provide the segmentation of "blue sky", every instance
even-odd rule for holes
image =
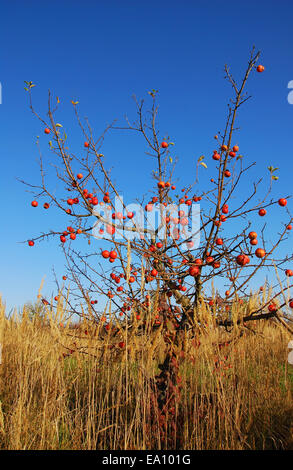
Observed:
[[[0,58],[0,79],[2,86],[2,102],[0,106],[1,204],[2,220],[0,234],[1,246],[0,291],[9,308],[34,299],[42,277],[46,278],[44,293],[49,296],[54,290],[52,266],[61,277],[63,273],[63,258],[56,242],[38,244],[32,250],[19,242],[55,226],[61,220],[55,211],[36,211],[30,207],[31,196],[18,181],[17,177],[33,183],[39,182],[36,138],[38,134],[45,157],[48,153],[47,141],[40,126],[29,110],[23,80],[31,80],[38,85],[34,90],[34,101],[37,109],[44,114],[46,110],[47,90],[51,89],[61,100],[60,119],[67,130],[76,149],[83,141],[76,131],[70,99],[78,100],[81,115],[88,117],[98,136],[115,117],[123,123],[123,116],[136,117],[132,95],[147,99],[147,91],[154,88],[159,90],[160,115],[159,120],[162,136],[168,134],[175,144],[174,153],[180,158],[177,172],[178,186],[186,184],[195,168],[195,159],[202,154],[209,156],[215,147],[214,134],[223,127],[226,113],[226,104],[231,95],[231,87],[224,79],[223,66],[228,62],[236,78],[240,78],[246,66],[250,49],[253,44],[262,52],[261,61],[267,67],[263,74],[252,74],[247,90],[254,96],[241,110],[238,123],[242,127],[237,138],[248,162],[256,161],[257,165],[251,177],[267,176],[267,166],[271,164],[280,168],[274,191],[276,197],[292,194],[292,150],[293,106],[287,102],[288,82],[293,79],[293,35],[292,28],[293,6],[292,1],[183,1],[53,1],[48,2],[30,1],[1,1]],[[129,133],[112,134],[106,139],[104,152],[122,191],[131,199],[146,191],[152,184],[144,143]],[[280,210],[273,208],[269,219],[274,225],[282,221]],[[201,179],[208,182],[211,175],[210,166]],[[140,159],[146,171],[140,171],[137,163]],[[292,242],[288,241],[284,251],[292,250]]]

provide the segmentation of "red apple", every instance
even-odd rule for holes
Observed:
[[[116,230],[114,226],[110,225],[107,225],[106,228],[107,233],[111,235],[112,235],[114,234]]]
[[[273,301],[268,307],[268,310],[271,312],[275,312],[277,309],[276,305]]]
[[[189,269],[189,275],[194,277],[198,275],[200,271],[199,267],[197,266],[191,266]]]
[[[264,249],[260,248],[258,248],[257,250],[256,248],[255,254],[258,258],[262,258],[265,257],[266,253]]]
[[[287,205],[287,200],[284,198],[282,198],[278,200],[278,204],[283,207]]]
[[[98,205],[98,198],[97,197],[93,197],[91,200],[91,204],[94,205]]]
[[[246,263],[247,265],[250,261],[249,257],[248,256],[244,254],[241,254],[237,256],[236,259],[237,264],[241,266],[245,266]]]

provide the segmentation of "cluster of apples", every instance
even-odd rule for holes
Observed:
[[[250,259],[247,255],[243,254],[241,254],[236,257],[236,263],[241,266],[246,266],[244,265],[249,264],[250,260]]]
[[[232,149],[232,150],[229,151],[229,156],[233,157],[232,158],[236,157],[237,152],[239,151],[239,147],[238,145],[234,145]],[[221,157],[217,150],[214,150],[212,158],[217,161],[220,160]],[[228,151],[228,146],[223,144],[221,147],[221,151],[226,152]],[[225,176],[231,176],[231,173],[230,175],[228,174],[226,175],[225,173]],[[227,173],[230,173],[229,170],[226,170]]]
[[[184,204],[188,206],[190,206],[192,205],[192,201],[197,202],[201,201],[202,199],[202,197],[200,196],[193,196],[192,200],[187,194],[185,194],[185,197],[179,199],[179,204]],[[185,192],[185,189],[182,189],[182,192]]]
[[[226,204],[224,204],[222,208],[222,213],[219,218],[219,220],[214,220],[214,225],[215,225],[219,227],[222,225],[222,222],[225,222],[227,219],[226,215],[229,213],[229,206]]]
[[[121,279],[124,279],[125,277],[123,273],[116,275],[113,271],[110,276],[112,280],[118,284],[120,283]],[[137,271],[133,272],[133,275],[129,276],[128,282],[131,283],[135,282],[136,281]],[[124,289],[121,287],[116,290],[119,292],[123,290]],[[130,309],[129,307],[128,311]],[[126,309],[122,310],[123,311]]]
[[[69,226],[68,225],[67,230],[65,230],[60,237],[60,241],[63,243],[65,243],[67,239],[65,238],[69,235],[71,240],[75,240],[77,234],[81,234],[82,232],[82,230],[80,229],[75,230],[73,227]]]
[[[241,254],[236,257],[236,263],[241,266],[244,266],[250,262],[250,258],[245,254]],[[250,244],[253,245],[257,245],[258,241],[257,240],[257,233],[253,231],[251,231],[248,235],[249,240],[250,238]],[[256,249],[255,254],[258,258],[262,258],[266,256],[266,253],[264,249],[260,248]]]
[[[220,262],[215,260],[213,256],[212,257],[208,251],[206,258],[205,257],[205,262],[200,258],[195,259],[194,263],[189,267],[188,273],[190,276],[195,277],[199,275],[202,266],[211,266],[217,270],[220,266]],[[219,241],[222,239],[216,239]],[[184,264],[187,262],[186,260]]]
[[[171,184],[170,182],[159,181],[157,184],[157,185],[160,190],[167,189],[171,187],[172,190],[176,190],[176,186]],[[158,197],[154,196],[146,205],[145,207],[145,211],[150,212],[153,210],[153,205],[159,200]],[[166,201],[165,203],[162,204],[166,207],[167,205]]]
[[[98,205],[99,202],[97,197],[93,194],[88,192],[87,188],[83,189],[83,194],[84,198],[88,200],[89,204],[94,205],[92,206]],[[79,203],[79,198],[77,197],[75,198],[71,198],[67,199],[67,204],[71,206]],[[83,177],[84,176],[80,173],[78,173],[77,176],[78,179],[82,179]]]
[[[176,189],[176,187],[175,186],[171,186],[171,183],[169,182],[159,181],[157,184],[158,188],[161,189],[170,188],[170,186],[172,190],[173,188]]]
[[[107,250],[103,250],[102,252],[102,256],[104,259],[108,259],[110,263],[112,263],[116,260],[117,256],[118,256],[116,251],[114,250],[109,251]]]

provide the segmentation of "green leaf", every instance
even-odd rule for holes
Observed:
[[[57,122],[55,126],[60,128],[64,127],[60,124],[58,123]]]
[[[278,177],[273,175],[272,178],[273,180],[277,180],[280,178]]]
[[[27,91],[32,88],[36,86],[32,81],[24,81],[24,82],[26,85],[25,90]]]
[[[272,173],[279,169],[278,167],[274,168],[273,166],[270,166],[269,165],[268,170]]]
[[[200,162],[201,165],[205,168],[207,168],[207,166],[204,162]]]
[[[172,165],[173,160],[170,156],[169,159],[169,160]]]
[[[198,160],[198,162],[200,162],[205,158],[204,155],[201,155]]]
[[[158,90],[153,89],[150,91],[148,91],[148,94],[154,98],[156,94],[158,91]]]

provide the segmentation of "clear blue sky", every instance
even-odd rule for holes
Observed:
[[[19,177],[30,182],[39,182],[37,159],[36,136],[41,135],[41,143],[44,154],[48,153],[47,142],[40,126],[29,111],[23,81],[31,80],[38,85],[33,91],[36,106],[43,114],[46,110],[47,92],[49,88],[60,97],[62,105],[60,119],[69,132],[74,121],[70,99],[78,99],[81,114],[88,117],[98,135],[113,118],[122,120],[125,113],[134,118],[135,110],[131,95],[147,98],[147,91],[154,88],[159,90],[160,124],[162,135],[167,133],[176,144],[174,152],[180,159],[177,176],[181,178],[182,185],[189,181],[195,166],[195,158],[202,154],[210,155],[215,145],[213,136],[223,125],[231,87],[223,78],[223,65],[229,63],[236,78],[240,77],[247,63],[249,50],[254,43],[262,52],[261,62],[267,67],[263,74],[254,74],[247,88],[254,98],[241,109],[239,121],[242,129],[238,139],[243,153],[249,161],[257,161],[256,175],[266,174],[268,164],[278,166],[280,179],[276,184],[275,196],[292,194],[293,106],[287,102],[287,83],[293,79],[293,3],[288,0],[208,1],[131,1],[125,0],[41,1],[3,1],[1,3],[0,54],[0,79],[2,86],[3,102],[0,106],[1,154],[1,246],[0,290],[9,307],[18,306],[35,298],[42,277],[46,277],[45,294],[50,295],[54,288],[52,273],[53,264],[59,276],[63,274],[63,258],[57,242],[38,244],[33,249],[17,243],[50,228],[60,228],[60,220],[55,211],[34,210],[30,206],[31,197],[15,178]],[[113,167],[121,189],[131,198],[140,194],[150,186],[152,178],[138,170],[137,159],[146,159],[142,142],[130,134],[113,134],[106,141],[103,153]],[[272,217],[274,223],[280,222],[280,211],[274,209]],[[81,136],[73,134],[72,139],[77,148],[82,140]],[[210,172],[201,177],[210,180]]]

